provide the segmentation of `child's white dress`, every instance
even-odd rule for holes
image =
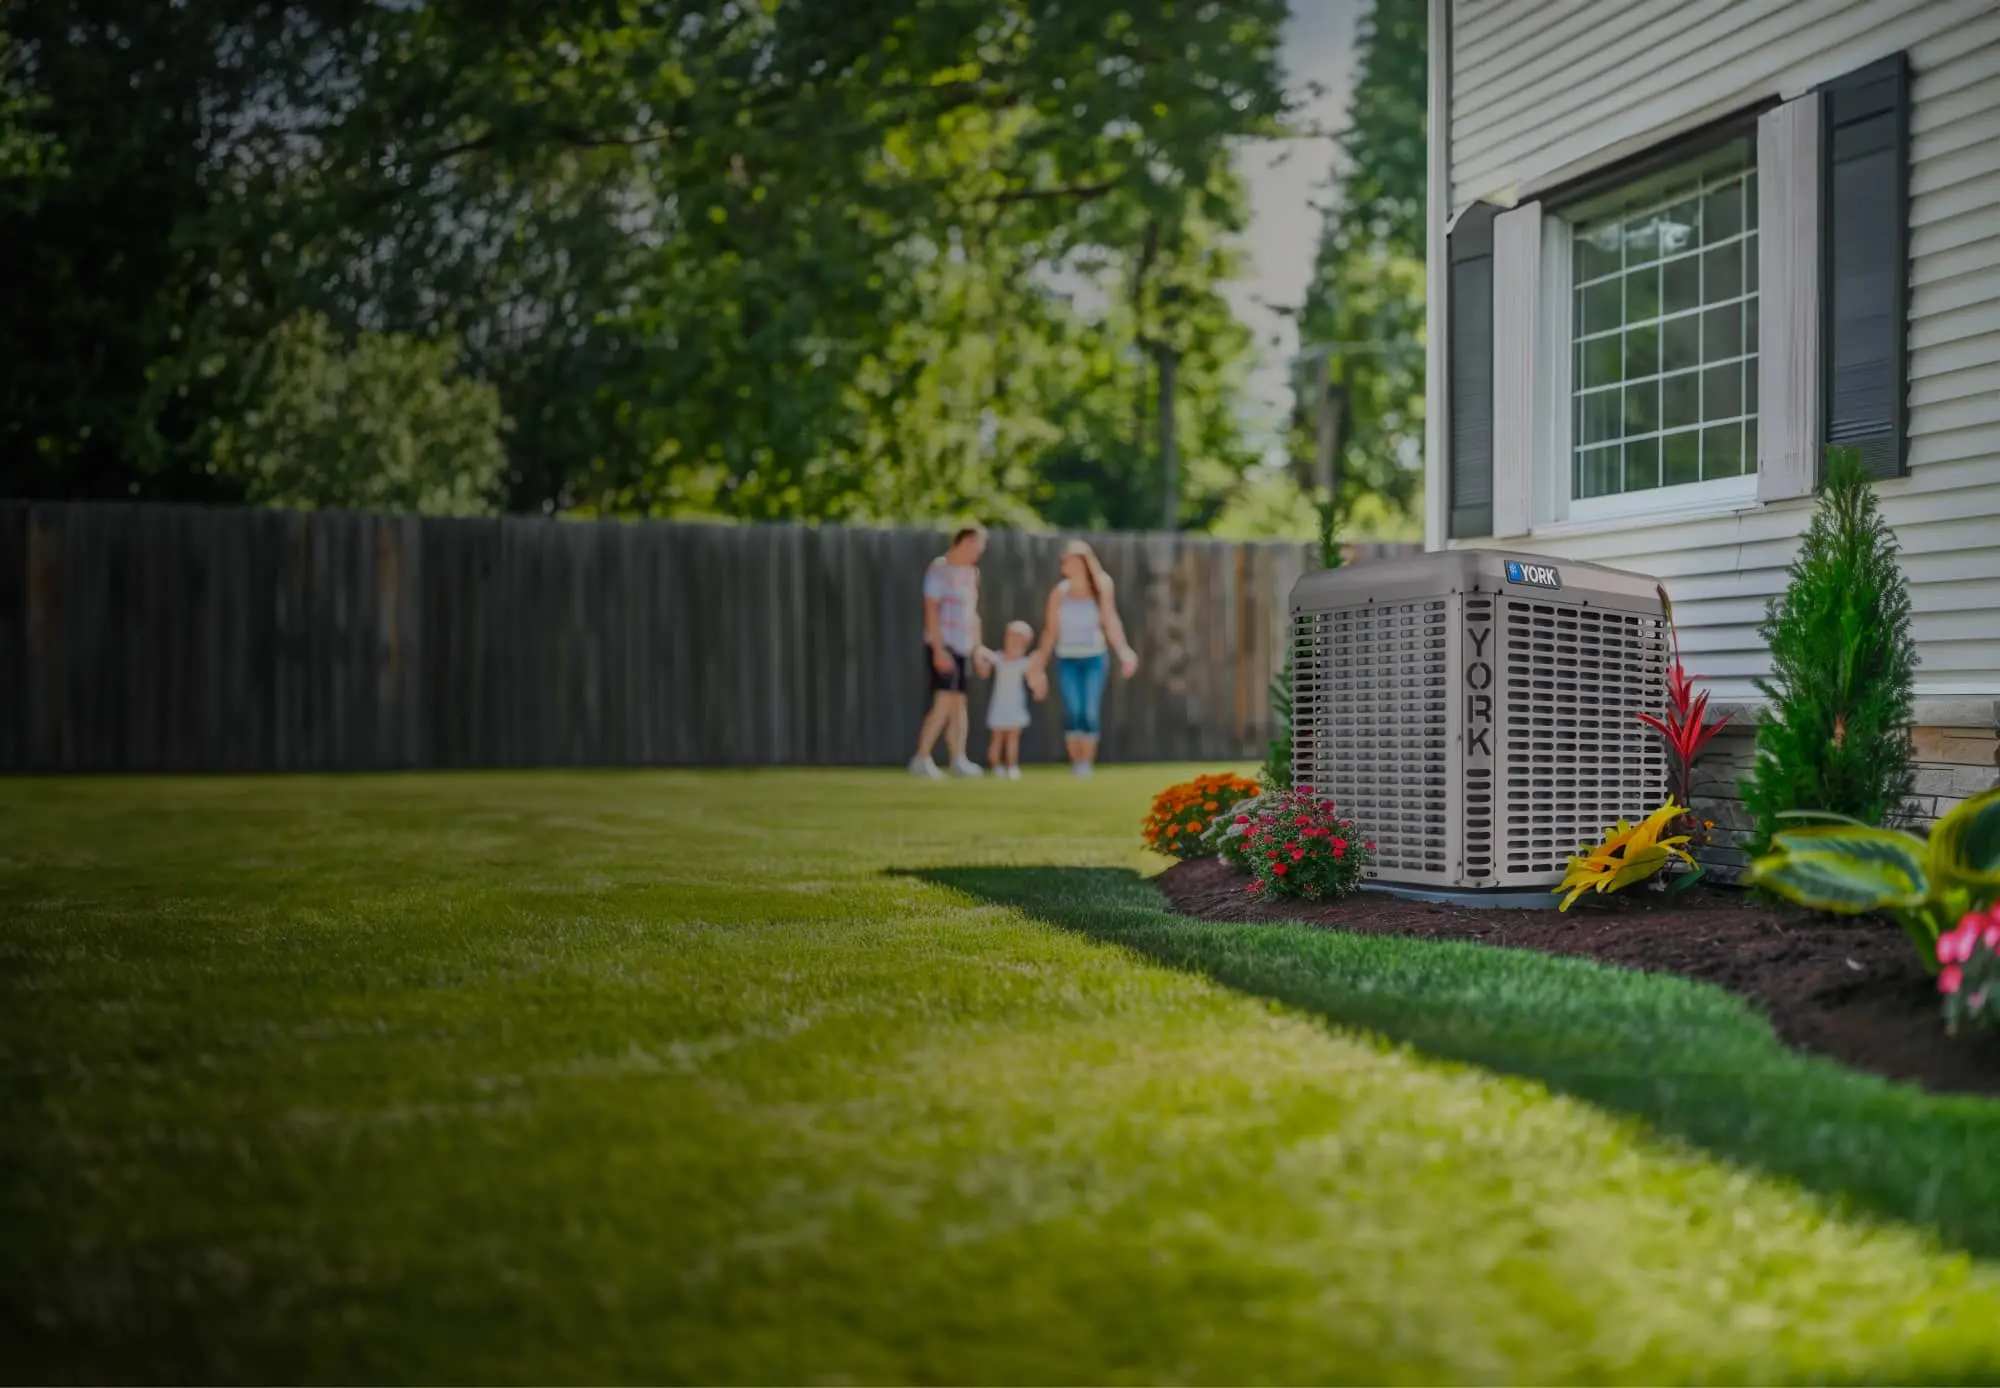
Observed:
[[[986,722],[989,730],[1003,731],[1025,729],[1030,723],[1026,678],[1031,661],[1029,657],[1010,658],[1002,656],[995,658],[993,686],[988,706]]]

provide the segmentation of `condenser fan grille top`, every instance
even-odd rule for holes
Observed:
[[[1657,807],[1665,795],[1667,766],[1660,744],[1635,715],[1664,707],[1667,652],[1664,616],[1654,580],[1592,565],[1464,550],[1306,575],[1293,591],[1294,779],[1299,786],[1330,797],[1376,845],[1369,877],[1386,884],[1459,889],[1553,886],[1577,847],[1620,818],[1635,819]]]

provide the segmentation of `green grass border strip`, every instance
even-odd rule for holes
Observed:
[[[1489,945],[1356,935],[1299,924],[1238,924],[1195,920],[1166,910],[1155,886],[1127,870],[1044,867],[967,867],[905,873],[1249,993],[1386,1037],[1428,1055],[1540,1081],[1553,1090],[1650,1123],[1656,1130],[1743,1166],[1795,1181],[1848,1211],[1886,1217],[1929,1229],[1945,1244],[1983,1258],[2000,1258],[2000,1102],[1978,1097],[1939,1096],[1792,1050],[1779,1040],[1765,1019],[1732,993],[1693,980]]]

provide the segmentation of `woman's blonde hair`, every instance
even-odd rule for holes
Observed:
[[[1085,540],[1078,539],[1068,542],[1063,552],[1063,558],[1076,557],[1083,561],[1091,588],[1091,596],[1101,601],[1113,593],[1113,583],[1090,545]]]

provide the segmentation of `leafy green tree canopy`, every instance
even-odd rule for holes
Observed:
[[[1164,343],[1186,352],[1190,428],[1226,457],[1237,441],[1220,423],[1243,343],[1213,329],[1211,296],[1243,207],[1228,161],[1232,141],[1271,129],[1285,110],[1275,69],[1282,0],[1124,0],[1086,7],[1039,0],[658,0],[379,4],[342,0],[0,0],[10,129],[64,156],[71,176],[39,184],[8,228],[16,252],[0,258],[0,351],[25,365],[0,383],[0,483],[15,494],[228,496],[243,474],[211,466],[270,334],[304,310],[348,340],[373,332],[459,343],[465,371],[495,387],[511,427],[502,493],[509,508],[835,517],[929,513],[970,500],[1033,506],[1043,459],[1120,429],[1135,461],[1143,362]],[[1055,285],[1071,273],[1099,286],[1102,305],[1070,303]],[[1070,369],[1082,355],[1114,365],[1080,377]]]
[[[494,509],[505,467],[499,395],[492,385],[457,374],[457,343],[416,339],[405,335],[362,332],[351,346],[342,343],[324,316],[307,311],[283,322],[262,347],[252,374],[251,405],[221,429],[215,448],[216,467],[241,485],[247,500],[260,504],[300,509],[331,507],[436,514],[477,514]]]
[[[1301,341],[1337,344],[1327,364],[1333,378],[1347,388],[1337,513],[1349,516],[1363,497],[1377,497],[1396,510],[1412,507],[1419,489],[1424,416],[1426,124],[1428,12],[1424,0],[1376,0],[1361,24],[1357,50],[1357,71],[1340,148],[1335,200],[1325,220],[1313,280],[1300,316]],[[1310,439],[1301,427],[1294,453],[1309,454]]]

